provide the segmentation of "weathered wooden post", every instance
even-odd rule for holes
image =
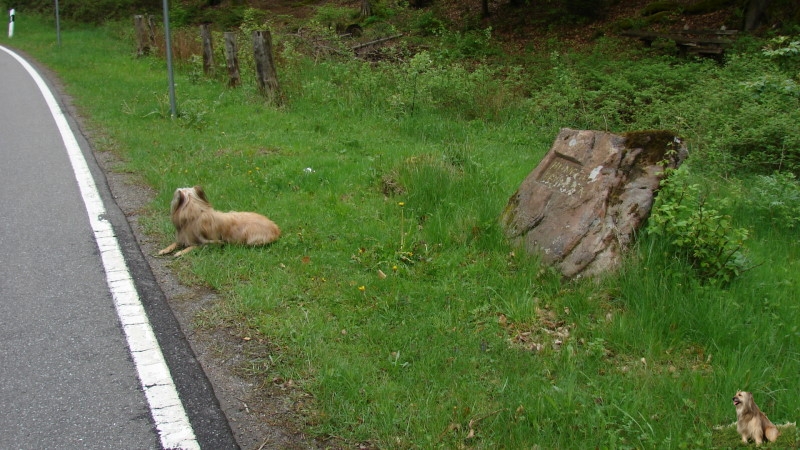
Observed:
[[[137,42],[137,57],[145,56],[149,54],[151,49],[151,43],[147,29],[147,25],[145,21],[145,17],[142,15],[134,15],[135,34]]]
[[[209,23],[200,24],[200,32],[202,45],[203,63],[203,71],[206,76],[214,76],[214,68],[213,49],[210,25]]]
[[[240,83],[239,63],[238,56],[238,50],[235,32],[224,32],[224,46],[226,59],[226,63],[229,76],[229,87],[237,87]]]
[[[157,44],[156,39],[154,18],[152,14],[148,14],[146,18],[147,24],[147,30],[149,41],[151,48],[157,48]]]
[[[260,31],[253,31],[253,39],[254,57],[256,68],[256,75],[259,88],[263,94],[271,101],[275,101],[279,100],[279,88],[277,76],[273,61],[271,35],[268,30]]]
[[[372,16],[372,10],[371,5],[369,0],[362,0],[361,3],[360,17],[365,18]]]

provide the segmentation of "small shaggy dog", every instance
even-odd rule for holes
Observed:
[[[211,243],[231,243],[255,246],[268,244],[278,239],[281,233],[279,227],[265,216],[252,212],[221,212],[214,210],[208,201],[203,190],[199,185],[188,188],[180,188],[175,191],[171,204],[171,219],[177,231],[176,242],[160,251],[158,255],[164,255],[172,252],[180,247],[184,248],[174,255],[181,256],[192,250],[195,246]]]
[[[758,407],[754,401],[752,394],[748,392],[738,391],[732,400],[737,412],[737,431],[742,437],[742,441],[746,444],[749,439],[753,439],[758,446],[763,442],[765,437],[771,442],[775,442],[779,435],[779,432],[777,428]]]

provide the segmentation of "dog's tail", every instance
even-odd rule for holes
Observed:
[[[776,426],[772,424],[769,424],[765,429],[765,435],[767,439],[771,442],[775,442],[777,439],[780,433]]]

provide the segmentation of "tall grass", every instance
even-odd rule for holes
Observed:
[[[283,107],[267,105],[248,82],[236,91],[196,75],[191,63],[180,64],[177,81],[181,118],[169,120],[164,63],[156,58],[135,59],[133,45],[122,28],[66,28],[62,47],[54,47],[52,34],[41,21],[20,17],[13,43],[56,71],[88,121],[96,150],[118,152],[128,169],[157,190],[148,219],[152,233],[167,244],[173,234],[166,212],[174,188],[202,183],[217,209],[257,210],[268,215],[285,230],[281,240],[267,248],[204,247],[188,255],[178,266],[224,295],[213,318],[240,323],[274,344],[274,357],[258,377],[292,379],[314,400],[304,408],[308,432],[339,437],[348,447],[365,443],[381,448],[697,448],[738,445],[734,430],[712,431],[735,420],[730,398],[737,389],[749,389],[776,424],[795,420],[798,414],[800,259],[795,230],[744,208],[750,184],[717,176],[734,172],[726,143],[746,92],[739,83],[755,77],[748,69],[772,70],[745,52],[722,67],[706,61],[680,60],[606,40],[586,54],[563,50],[522,60],[512,69],[460,61],[434,50],[373,64],[340,57],[308,58],[286,36],[279,48],[278,72],[287,100]],[[754,267],[725,288],[697,282],[688,263],[671,255],[665,242],[643,234],[622,271],[600,281],[568,282],[506,242],[496,221],[508,198],[543,155],[561,126],[622,131],[668,127],[689,139],[691,162],[712,199],[732,198],[725,211],[752,230],[748,248]],[[794,429],[782,435],[779,446],[798,447]],[[781,108],[780,123],[797,114]]]

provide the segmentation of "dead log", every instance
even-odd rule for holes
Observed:
[[[384,42],[402,37],[404,35],[401,33],[395,35],[382,38],[368,42],[356,45],[350,48],[358,55],[362,53],[364,49],[368,49]]]

